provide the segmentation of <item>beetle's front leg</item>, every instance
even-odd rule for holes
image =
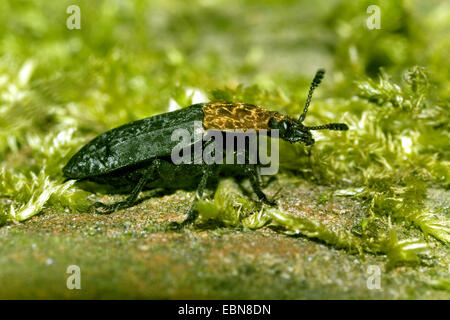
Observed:
[[[257,166],[256,169],[257,179],[261,188],[265,188],[270,184],[276,179],[274,175],[271,176],[264,182],[261,175],[261,170],[260,166]]]
[[[188,215],[184,221],[180,223],[176,222],[172,222],[168,228],[175,230],[180,229],[189,224],[193,223],[196,219],[198,215],[196,208],[197,201],[203,197],[204,190],[205,190],[208,179],[212,174],[214,165],[208,165],[204,164],[202,170],[202,176],[199,184],[197,188],[195,197],[187,213]]]
[[[267,197],[262,190],[260,182],[258,178],[258,174],[257,167],[256,165],[245,165],[244,169],[249,178],[252,188],[255,193],[260,201],[271,206],[275,205],[276,204],[274,201],[270,201]]]

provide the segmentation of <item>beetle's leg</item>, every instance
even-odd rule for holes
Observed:
[[[144,173],[132,191],[128,198],[124,201],[118,202],[111,204],[104,204],[100,202],[95,202],[94,207],[103,213],[107,214],[133,206],[140,192],[148,180],[149,177],[158,169],[160,165],[160,160],[156,158]]]
[[[246,165],[245,167],[245,171],[248,176],[253,190],[257,196],[259,200],[266,204],[271,205],[275,205],[275,202],[269,200],[262,190],[260,182],[258,178],[257,170],[255,165]]]
[[[257,166],[256,169],[257,178],[260,185],[263,188],[267,187],[267,186],[275,180],[275,176],[271,176],[264,182],[261,175],[261,170],[260,166]]]
[[[188,217],[180,224],[185,225],[194,222],[198,215],[198,213],[195,209],[197,201],[203,197],[204,190],[205,190],[208,179],[211,175],[213,170],[212,169],[213,165],[204,165],[203,170],[203,174],[201,178],[200,182],[197,188],[195,197],[193,202],[188,212]]]
[[[259,184],[262,185],[263,183],[263,182],[261,174],[261,169],[258,165],[255,169],[256,174],[257,178]]]
[[[206,186],[208,179],[213,172],[213,165],[203,165],[203,171],[201,179],[199,184],[197,188],[195,197],[188,211],[188,217],[184,221],[180,223],[174,222],[170,224],[170,229],[179,229],[187,225],[192,223],[197,219],[198,213],[195,208],[197,201],[203,197],[204,190]]]

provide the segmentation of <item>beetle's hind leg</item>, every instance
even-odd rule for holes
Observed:
[[[128,208],[133,206],[140,192],[148,180],[151,175],[157,170],[161,162],[157,159],[153,161],[153,162],[144,173],[132,191],[128,198],[124,201],[117,202],[112,204],[105,204],[101,202],[97,202],[93,205],[96,210],[96,212],[105,214],[109,214],[123,209]]]

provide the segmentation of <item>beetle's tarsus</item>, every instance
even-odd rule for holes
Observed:
[[[130,206],[127,201],[122,201],[124,202],[119,202],[111,204],[105,204],[101,202],[97,202],[93,204],[96,213],[105,214],[110,214],[117,211],[130,207]]]
[[[267,205],[272,207],[275,206],[276,206],[276,201],[272,200],[270,200],[266,198],[265,200],[261,200],[263,203]]]
[[[276,205],[276,201],[279,196],[281,191],[284,188],[280,187],[275,193],[272,197],[271,202],[274,204],[271,206],[275,206]]]
[[[168,230],[174,231],[178,231],[183,229],[187,226],[193,224],[196,219],[198,214],[197,213],[195,209],[195,203],[194,203],[191,208],[188,212],[188,216],[184,221],[180,222],[171,222],[168,227]]]
[[[169,224],[167,228],[167,230],[172,231],[177,231],[182,230],[185,226],[185,224],[177,222],[173,222],[169,223]]]

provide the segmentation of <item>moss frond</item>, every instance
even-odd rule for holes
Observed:
[[[197,206],[200,215],[199,222],[204,223],[212,220],[216,223],[236,227],[243,227],[255,230],[267,226],[278,232],[291,236],[303,236],[323,242],[338,249],[343,249],[349,252],[367,252],[375,254],[387,254],[389,261],[389,265],[395,265],[406,262],[416,262],[420,261],[418,254],[428,250],[428,245],[423,241],[415,239],[398,240],[395,231],[391,230],[389,234],[379,234],[376,238],[366,239],[355,236],[349,231],[343,229],[330,227],[312,218],[307,218],[300,215],[293,215],[279,208],[262,207],[258,208],[249,200],[243,196],[236,182],[230,179],[225,179],[220,182],[214,197],[214,201],[200,201]]]
[[[89,193],[74,186],[74,181],[63,182],[61,171],[62,167],[72,153],[78,148],[79,140],[73,137],[75,129],[71,128],[48,134],[42,137],[36,134],[26,134],[26,145],[22,148],[33,155],[32,161],[13,163],[2,167],[0,173],[0,196],[10,200],[2,206],[3,222],[9,219],[23,221],[39,213],[48,204],[57,208],[66,207],[72,210],[86,210],[89,203],[87,198]]]

